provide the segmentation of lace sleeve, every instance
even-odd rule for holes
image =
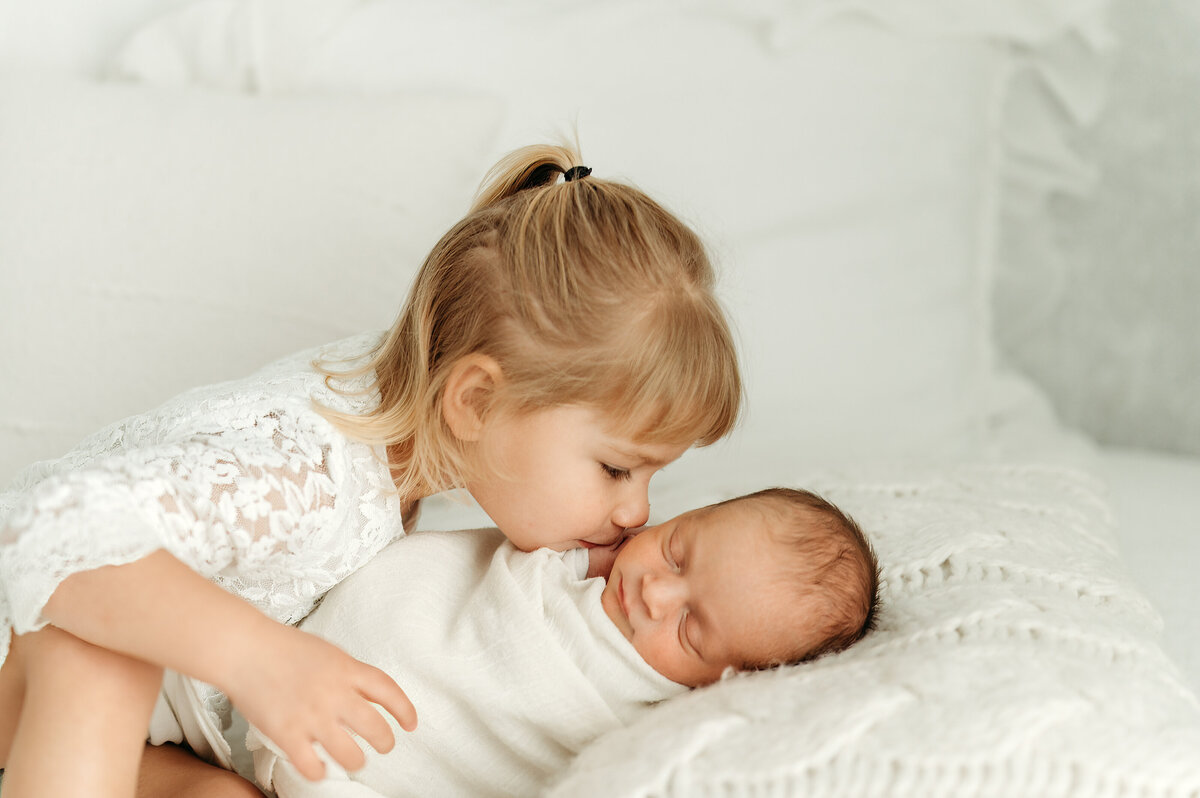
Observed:
[[[0,568],[10,625],[21,633],[45,626],[42,609],[58,584],[74,572],[134,561],[163,548],[206,577],[280,621],[294,623],[310,611],[318,598],[401,532],[398,501],[380,481],[381,465],[369,463],[370,449],[305,433],[287,418],[274,414],[247,428],[196,435],[178,443],[142,447],[99,458],[86,467],[50,476],[24,493],[0,529]]]

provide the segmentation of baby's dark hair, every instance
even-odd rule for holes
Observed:
[[[800,649],[786,650],[770,662],[746,663],[742,670],[751,670],[810,661],[824,655],[844,650],[859,640],[874,627],[879,604],[879,566],[870,542],[854,520],[835,505],[813,492],[791,488],[773,487],[728,501],[759,503],[766,512],[778,515],[781,524],[767,524],[770,535],[794,554],[791,567],[785,569],[789,579],[799,589],[798,600],[811,606],[817,631],[815,639],[806,639]]]

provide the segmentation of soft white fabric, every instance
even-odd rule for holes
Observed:
[[[406,691],[420,716],[417,731],[408,734],[392,722],[398,745],[385,756],[369,750],[366,767],[348,776],[334,765],[325,782],[309,783],[252,727],[248,739],[260,785],[274,788],[282,798],[313,798],[346,794],[348,779],[388,798],[533,795],[593,739],[642,715],[652,703],[688,691],[650,668],[601,608],[602,578],[586,579],[587,551],[520,553],[494,529],[419,533],[397,541],[328,594],[300,627],[333,642],[351,654],[388,672]]]
[[[977,466],[935,470],[877,468],[796,476],[853,514],[873,539],[883,567],[883,603],[878,630],[843,653],[780,672],[742,675],[668,702],[632,725],[605,735],[581,754],[547,795],[565,798],[655,796],[971,796],[1191,796],[1200,790],[1200,703],[1159,645],[1160,617],[1127,578],[1117,556],[1111,512],[1098,479],[1061,467]]]
[[[305,616],[322,594],[403,533],[398,495],[392,487],[383,451],[347,439],[314,410],[310,397],[348,412],[362,412],[377,398],[344,397],[328,389],[309,363],[320,353],[336,359],[360,357],[380,336],[375,332],[346,339],[327,348],[302,352],[268,366],[248,378],[189,391],[155,409],[101,429],[59,460],[37,463],[22,471],[0,501],[0,656],[6,655],[10,628],[21,634],[45,626],[42,607],[59,583],[73,572],[131,562],[162,548],[207,578],[281,622],[295,623]],[[224,699],[210,690],[205,698],[224,713]]]
[[[151,715],[147,739],[151,745],[176,744],[187,745],[195,755],[220,767],[235,770],[234,750],[224,735],[228,732],[231,726],[230,717],[224,710],[226,702],[214,694],[211,686],[170,670],[165,670],[162,685]]]
[[[150,83],[212,86],[277,95],[471,87],[500,97],[508,113],[493,152],[577,129],[586,160],[599,176],[631,179],[696,224],[724,269],[720,294],[732,312],[748,381],[749,412],[737,435],[680,479],[712,481],[729,463],[744,471],[778,445],[814,465],[864,457],[929,458],[975,454],[979,449],[992,366],[987,291],[1002,186],[1010,182],[1000,157],[1027,124],[1052,133],[1063,126],[1040,105],[1023,103],[1012,117],[1013,76],[1035,62],[1079,65],[1053,96],[1075,105],[1096,104],[1089,36],[1076,59],[1042,57],[1049,49],[1093,31],[1102,2],[996,4],[852,2],[535,3],[482,1],[209,0],[145,26],[114,61],[116,74]]]
[[[279,356],[393,322],[416,270],[435,241],[464,213],[483,171],[500,112],[494,101],[456,94],[407,93],[367,99],[335,98],[253,99],[204,91],[166,91],[23,74],[0,79],[0,425],[0,487],[30,461],[58,456],[103,425],[157,405],[185,389],[244,375]]]

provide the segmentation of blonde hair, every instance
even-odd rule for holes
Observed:
[[[344,393],[330,381],[371,376],[363,392],[378,391],[380,403],[364,416],[318,407],[324,415],[355,440],[397,448],[392,477],[402,496],[411,497],[421,489],[461,487],[465,477],[461,445],[442,418],[441,401],[451,368],[464,356],[478,352],[498,362],[504,378],[481,411],[485,413],[524,412],[559,405],[582,405],[602,411],[615,433],[650,443],[710,444],[732,430],[740,408],[742,388],[731,334],[713,291],[714,273],[701,241],[691,230],[637,188],[588,176],[560,183],[558,177],[581,161],[576,150],[560,146],[530,146],[509,154],[486,175],[470,213],[442,237],[423,263],[397,321],[361,367],[339,372],[317,362],[329,386]]]

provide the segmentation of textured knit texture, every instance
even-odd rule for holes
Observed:
[[[628,728],[604,736],[579,756],[550,794],[554,796],[1021,796],[1200,796],[1200,708],[1158,645],[1160,619],[1123,573],[1101,484],[1083,473],[1063,468],[978,466],[953,470],[826,474],[801,480],[851,512],[873,539],[883,567],[883,606],[877,631],[841,654],[780,671],[736,676],[658,707]]]
[[[60,582],[75,572],[134,561],[163,548],[201,574],[280,621],[293,624],[309,612],[319,597],[403,533],[398,499],[380,451],[349,440],[317,413],[310,398],[341,409],[361,411],[378,399],[369,396],[345,398],[329,390],[310,363],[322,350],[312,350],[281,360],[246,379],[195,389],[157,408],[100,430],[61,459],[30,465],[0,499],[0,623],[22,634],[46,625],[41,609]],[[335,358],[361,356],[379,337],[373,333],[337,342],[325,352]],[[0,635],[0,659],[7,653],[8,634]]]

